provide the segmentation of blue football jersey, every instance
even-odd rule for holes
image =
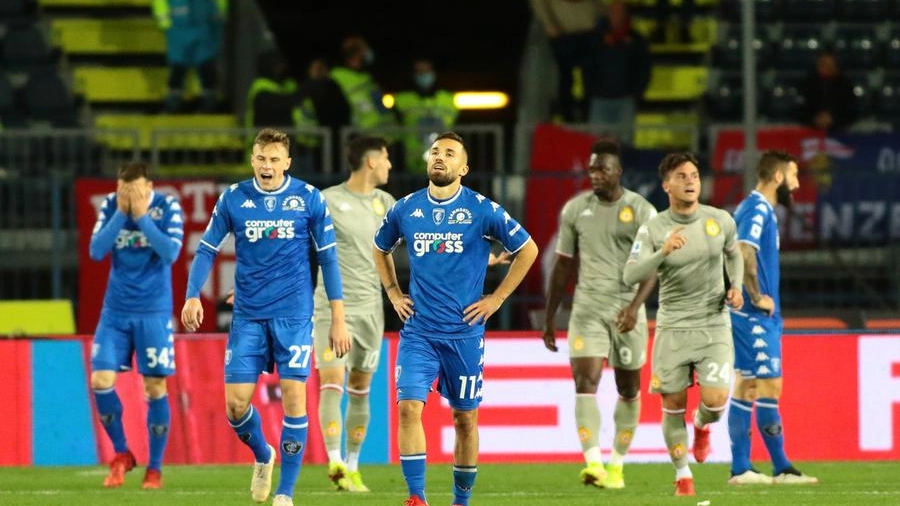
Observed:
[[[136,221],[118,210],[116,193],[110,193],[102,203],[91,237],[89,254],[92,259],[100,260],[111,252],[111,267],[103,304],[104,311],[120,313],[171,316],[173,308],[171,274],[171,266],[177,258],[183,243],[183,213],[178,199],[174,196],[152,192],[147,214]]]
[[[313,313],[313,282],[309,257],[311,246],[316,250],[320,263],[336,262],[336,240],[331,218],[325,200],[318,189],[301,180],[286,176],[281,188],[271,191],[264,191],[253,178],[232,185],[220,195],[199,246],[190,272],[187,297],[198,297],[202,283],[206,280],[212,260],[229,233],[234,235],[236,260],[234,314],[235,318],[266,319],[288,317],[311,317]],[[197,263],[201,256],[208,256],[208,262]]]
[[[482,297],[485,274],[493,240],[498,240],[509,252],[515,252],[525,245],[531,236],[499,205],[464,186],[452,197],[442,202],[431,197],[426,189],[415,192],[397,202],[386,215],[375,237],[375,246],[383,252],[391,251],[402,239],[406,243],[410,267],[409,295],[414,304],[414,315],[405,322],[404,329],[426,334],[437,339],[456,339],[484,333],[483,324],[469,325],[463,321],[464,309]]]
[[[774,209],[762,194],[754,191],[740,203],[735,212],[735,219],[737,226],[738,240],[754,247],[756,254],[759,287],[762,294],[768,295],[773,299],[776,315],[780,315],[780,300],[779,287],[780,279],[778,219]],[[745,288],[743,294],[745,302],[742,311],[749,313],[764,313],[751,304],[749,295]]]

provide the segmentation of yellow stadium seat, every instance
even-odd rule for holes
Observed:
[[[168,115],[116,114],[111,113],[97,115],[94,122],[97,129],[124,130],[137,130],[139,134],[139,149],[147,150],[151,148],[151,134],[154,130],[177,129],[194,129],[195,131],[185,134],[172,132],[158,137],[158,148],[163,149],[242,149],[244,146],[236,117],[230,114],[188,114]],[[122,136],[106,135],[101,134],[101,140],[108,146],[115,149],[132,149],[132,140]],[[233,132],[221,131],[224,129],[233,129]]]
[[[708,67],[702,66],[656,66],[652,69],[650,83],[644,97],[647,101],[695,100],[701,98],[706,90],[708,78]]]
[[[636,118],[636,124],[635,147],[643,149],[693,149],[696,130],[699,126],[699,117],[693,113],[637,113]]]
[[[165,36],[151,17],[144,18],[102,18],[98,19],[76,18],[57,18],[52,20],[51,24],[55,39],[64,52],[71,54],[146,54],[165,53],[166,49]]]
[[[168,69],[164,67],[95,67],[78,67],[73,70],[76,91],[84,95],[89,102],[157,102],[163,100],[167,92]],[[200,92],[200,85],[194,72],[190,72],[186,84],[186,97],[198,96]]]

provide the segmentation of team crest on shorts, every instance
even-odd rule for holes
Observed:
[[[705,227],[705,231],[708,236],[717,236],[720,232],[720,228],[714,219],[711,218],[706,220]]]
[[[224,356],[225,364],[226,365],[227,365],[231,362],[232,356],[232,351],[231,349],[227,349],[225,353],[225,358]]]
[[[656,375],[652,375],[651,378],[650,384],[651,388],[657,389],[661,387],[661,382],[660,378]]]
[[[583,350],[585,345],[583,336],[576,336],[575,340],[574,338],[572,348],[578,351]]]
[[[323,353],[323,361],[329,361],[333,360],[335,356],[333,350],[330,348],[326,348]]]
[[[625,223],[631,223],[634,219],[634,212],[631,206],[624,206],[619,212],[618,218],[620,222]]]

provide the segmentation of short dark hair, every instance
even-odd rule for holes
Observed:
[[[593,144],[591,153],[597,155],[606,154],[618,157],[621,157],[621,150],[620,143],[615,139],[611,137],[601,137]]]
[[[660,163],[658,172],[661,180],[665,181],[668,177],[668,174],[684,163],[690,162],[699,168],[699,163],[695,155],[690,152],[673,152],[667,154]]]
[[[271,128],[265,128],[260,130],[254,140],[254,144],[263,147],[273,143],[279,143],[283,145],[286,151],[290,154],[290,139],[289,135],[282,131]]]
[[[782,165],[786,165],[792,162],[797,163],[797,158],[786,151],[780,150],[767,150],[762,155],[757,166],[757,176],[760,181],[771,181],[774,177],[776,171],[780,169]]]
[[[362,52],[366,48],[368,47],[368,43],[365,38],[359,35],[352,35],[347,37],[342,41],[341,48],[341,54],[344,61],[349,60]]]
[[[463,139],[460,135],[453,131],[447,131],[442,133],[436,137],[434,142],[444,139],[450,139],[459,142],[463,147],[463,151],[468,155],[467,149],[465,143]]]
[[[373,151],[380,151],[388,147],[388,142],[385,138],[377,136],[360,135],[353,138],[348,144],[346,152],[346,161],[351,172],[355,172],[362,167],[365,158],[368,152]]]
[[[126,183],[134,181],[142,177],[149,179],[149,167],[146,163],[140,162],[128,162],[121,166],[116,177]]]

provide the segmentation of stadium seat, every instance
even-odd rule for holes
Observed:
[[[743,83],[739,77],[724,79],[711,86],[705,98],[705,102],[708,113],[714,120],[730,122],[733,121],[738,121],[742,118],[744,94]]]
[[[56,18],[50,21],[56,39],[67,54],[162,54],[166,51],[165,33],[158,28],[156,21],[151,18],[134,18],[115,17],[98,19],[76,18]]]
[[[27,0],[0,0],[0,20],[6,21],[9,20],[24,16],[31,10],[31,2]]]
[[[900,30],[894,28],[890,33],[884,47],[884,67],[891,69],[895,69],[900,68]]]
[[[764,87],[762,92],[763,100],[763,105],[762,109],[765,113],[766,117],[771,121],[786,122],[792,122],[797,121],[804,103],[804,98],[800,92],[800,83],[801,79],[780,77],[782,78],[776,78],[774,82],[769,85]]]
[[[878,116],[889,121],[895,121],[900,119],[900,85],[896,82],[887,81],[879,88],[874,100]]]
[[[74,127],[78,126],[76,106],[73,94],[56,69],[41,69],[31,73],[28,78],[23,91],[25,106],[29,119],[37,121],[46,121],[57,127]]]
[[[851,84],[854,98],[851,107],[857,119],[863,119],[870,116],[873,111],[873,92],[867,73],[848,73],[846,76]]]
[[[776,20],[781,14],[782,0],[755,0],[754,5],[754,16],[757,21],[766,23]],[[740,21],[742,14],[742,0],[721,0],[720,5],[725,18],[732,22]]]
[[[3,67],[7,70],[29,71],[39,67],[51,66],[55,60],[56,54],[51,46],[48,38],[35,23],[22,23],[9,26],[3,42],[2,61]]]
[[[816,54],[824,48],[824,42],[820,28],[816,26],[802,25],[785,25],[780,42],[776,47],[774,58],[776,68],[786,70],[801,70],[809,68],[813,65]]]
[[[873,29],[863,28],[839,28],[835,34],[834,49],[841,67],[848,70],[857,69],[871,69],[881,64],[880,45]]]
[[[838,4],[837,9],[840,21],[883,21],[889,12],[889,0],[838,0]]]
[[[742,28],[740,24],[734,23],[729,25],[723,37],[718,40],[713,50],[714,62],[716,67],[731,70],[738,70],[742,69],[743,53],[742,43],[743,39]],[[765,28],[757,27],[753,40],[753,44],[757,68],[768,66],[770,62],[771,49],[770,40]]]
[[[783,18],[787,21],[791,21],[808,22],[817,20],[820,21],[827,21],[832,19],[836,13],[835,4],[835,0],[786,0],[783,4]]]

